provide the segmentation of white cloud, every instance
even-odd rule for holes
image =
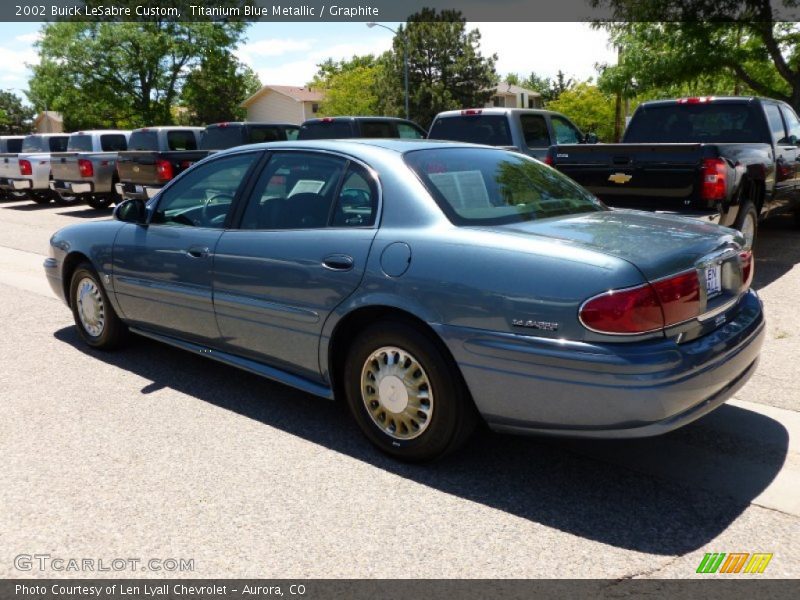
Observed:
[[[498,54],[497,70],[500,74],[517,73],[526,78],[532,71],[541,76],[554,77],[560,69],[566,76],[582,80],[598,76],[593,64],[607,62],[616,63],[616,54],[609,46],[606,32],[593,29],[586,23],[532,23],[528,22],[510,23],[503,22],[483,23],[469,23],[468,28],[478,28],[482,34],[481,47],[484,55]]]
[[[279,64],[272,66],[266,66],[256,67],[257,72],[263,85],[282,85],[303,86],[312,79],[317,70],[316,64],[318,61],[311,59],[305,59],[296,61]]]
[[[32,44],[40,40],[42,36],[40,32],[33,32],[25,34],[19,35],[14,38],[16,41],[21,42],[27,44]]]
[[[236,51],[242,61],[249,62],[261,57],[273,57],[300,51],[307,51],[313,47],[314,40],[310,39],[271,39],[264,39],[245,43]]]

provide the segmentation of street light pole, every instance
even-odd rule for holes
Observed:
[[[408,36],[405,30],[402,34],[404,46],[404,97],[405,113],[406,119],[410,119],[409,102],[409,89],[408,66]],[[388,30],[396,35],[400,35],[398,31],[385,25],[375,22],[367,22],[366,25],[370,28],[377,26]]]

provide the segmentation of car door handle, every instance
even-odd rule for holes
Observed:
[[[328,256],[323,259],[322,266],[327,269],[337,271],[348,271],[352,269],[354,265],[353,258],[347,255],[339,254],[334,254]]]
[[[186,254],[191,258],[204,258],[208,257],[210,252],[208,247],[195,246],[190,248],[186,250]]]

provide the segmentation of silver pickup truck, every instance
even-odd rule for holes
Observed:
[[[16,155],[22,150],[22,141],[25,136],[0,136],[0,156],[4,157],[0,159],[0,177],[7,177],[6,173],[8,162],[8,155]],[[15,199],[20,200],[26,198],[26,192],[7,189],[0,189],[0,199]],[[16,168],[18,173],[18,166]]]
[[[84,201],[95,209],[105,209],[120,200],[114,187],[118,180],[116,169],[118,153],[127,150],[131,132],[126,130],[92,130],[76,132],[70,135],[66,152],[53,154],[51,159],[52,177],[49,188],[59,195],[63,204],[75,203]]]
[[[49,203],[57,195],[50,189],[49,185],[51,174],[50,166],[51,152],[62,152],[66,150],[69,134],[33,134],[24,137],[20,154],[7,153],[0,155],[0,163],[3,167],[0,171],[0,189],[11,191],[19,191],[27,193],[28,197],[38,203],[43,204]]]

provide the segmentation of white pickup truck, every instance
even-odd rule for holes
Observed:
[[[51,175],[51,152],[62,152],[66,150],[69,134],[33,134],[24,137],[20,154],[6,153],[0,155],[0,189],[18,192],[24,192],[34,201],[41,204],[49,203],[53,199],[60,200],[49,186]]]
[[[25,136],[0,136],[0,158],[0,174],[1,177],[8,161],[7,157],[11,155],[16,155],[22,150],[22,142]],[[0,198],[7,198],[20,200],[26,197],[25,191],[16,191],[5,189],[0,189]]]
[[[51,160],[52,179],[50,183],[50,189],[57,193],[64,204],[83,201],[96,209],[106,209],[121,199],[116,192],[115,185],[118,181],[116,166],[119,152],[127,150],[131,132],[126,130],[93,130],[73,133],[69,138],[66,152],[53,154]]]

